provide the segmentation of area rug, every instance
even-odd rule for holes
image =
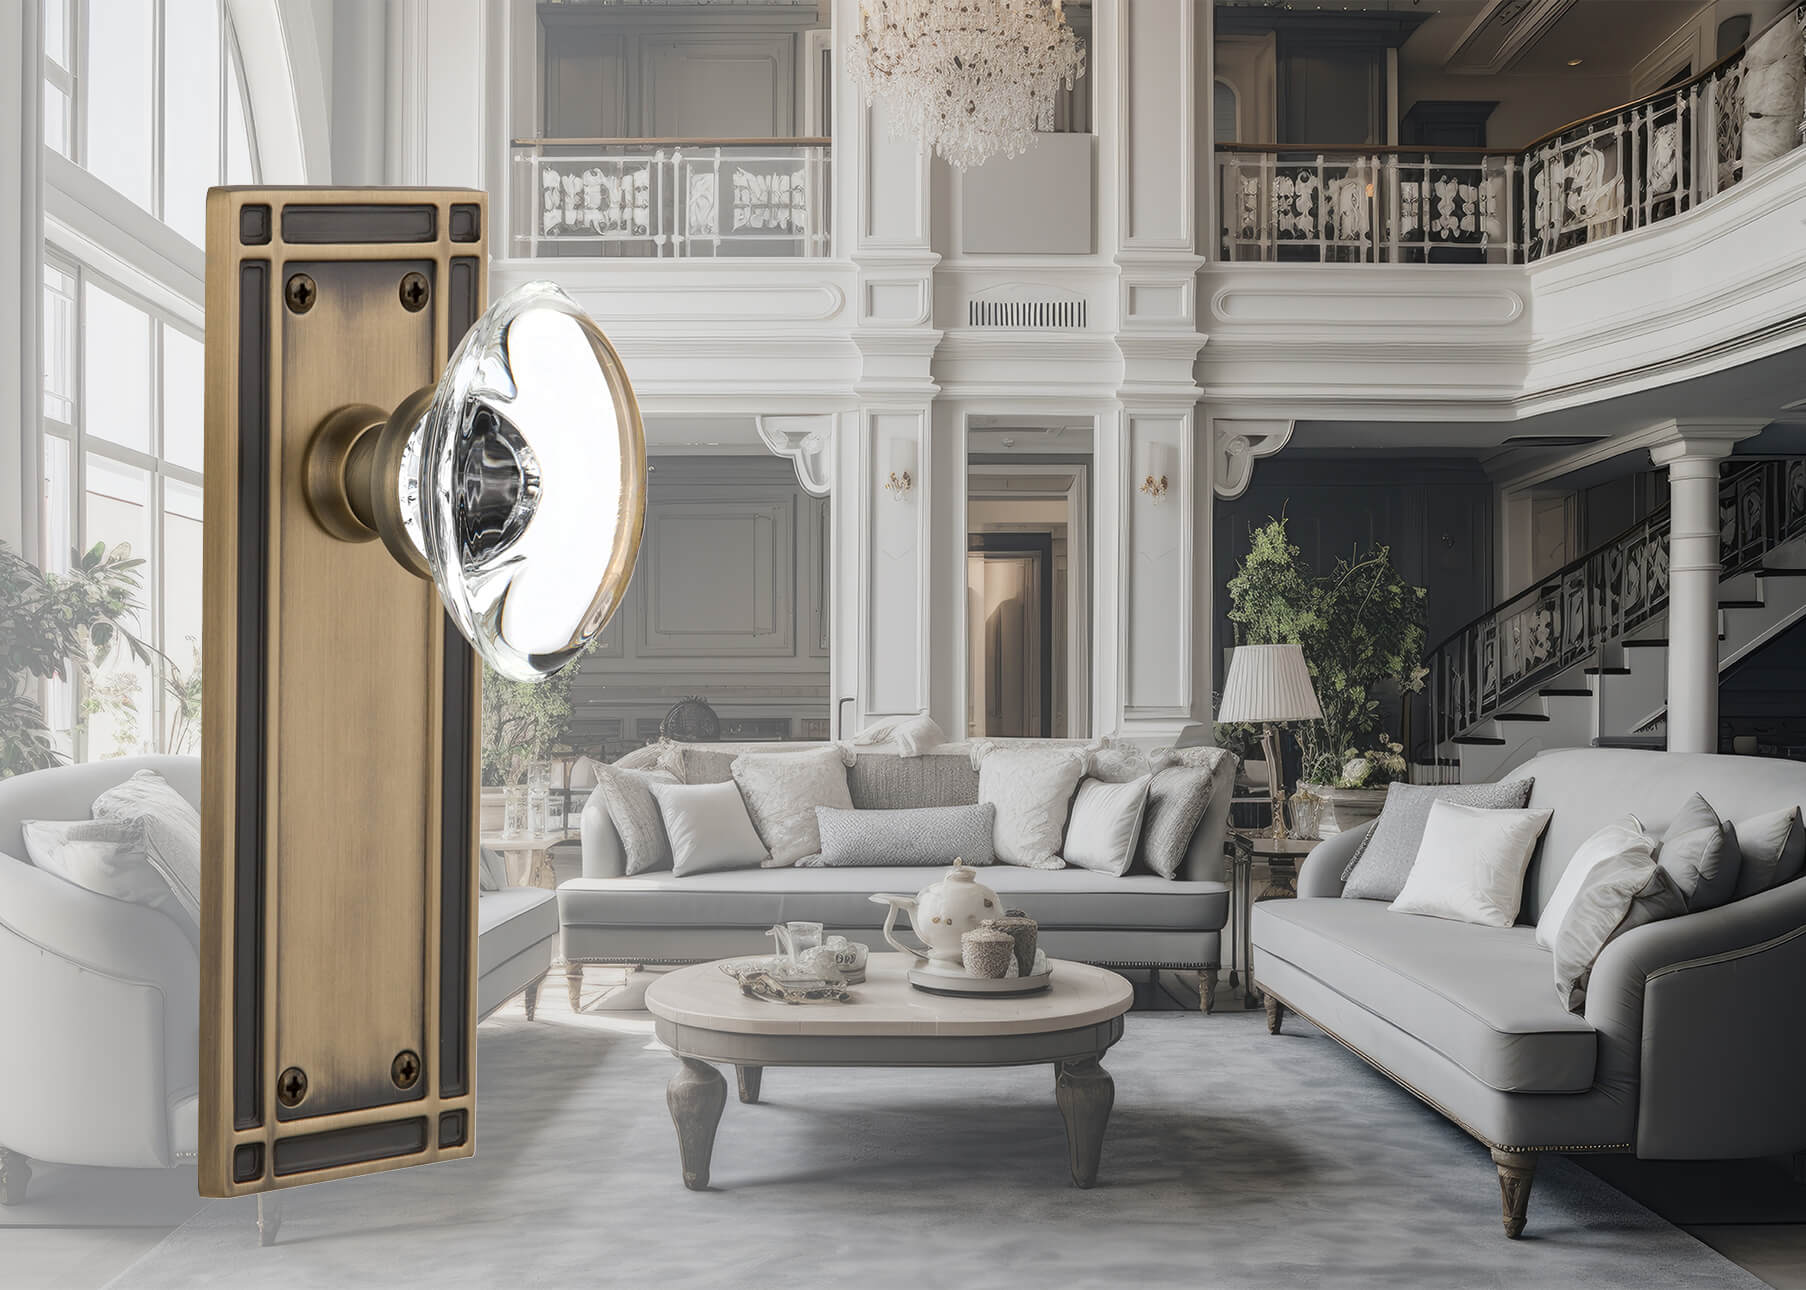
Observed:
[[[1486,1151],[1301,1021],[1270,1037],[1259,1014],[1136,1013],[1107,1061],[1118,1090],[1096,1190],[1070,1186],[1051,1070],[769,1070],[760,1106],[728,1102],[714,1155],[712,1191],[691,1194],[682,1186],[663,1086],[674,1064],[639,1018],[574,1016],[492,1020],[481,1031],[477,1158],[289,1191],[278,1244],[258,1249],[251,1203],[212,1202],[112,1283],[119,1290],[592,1286],[703,1290],[857,1286],[862,1290],[1047,1287],[1075,1290],[1356,1287],[1759,1287],[1761,1283],[1575,1164],[1552,1158],[1540,1170],[1525,1240],[1503,1238],[1493,1168]]]

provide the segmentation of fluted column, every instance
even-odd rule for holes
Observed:
[[[1718,610],[1720,573],[1719,466],[1737,442],[1756,433],[1763,423],[1746,421],[1670,422],[1665,437],[1651,448],[1652,462],[1669,470],[1670,498],[1667,723],[1669,752],[1717,752],[1718,746]]]

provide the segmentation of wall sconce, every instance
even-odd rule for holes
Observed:
[[[900,501],[913,490],[913,470],[915,463],[915,444],[913,440],[902,438],[890,439],[888,477],[883,487]]]
[[[1142,460],[1144,477],[1137,491],[1149,496],[1153,503],[1158,504],[1169,491],[1169,480],[1166,468],[1168,449],[1164,444],[1149,444],[1143,449]]]
[[[559,669],[600,632],[619,603],[636,560],[644,518],[647,456],[638,408],[618,356],[593,321],[553,285],[525,285],[485,311],[485,194],[469,190],[220,188],[208,194],[204,576],[203,884],[199,1188],[204,1196],[240,1195],[472,1154],[476,1014],[476,902],[482,659],[505,677],[532,681]]]

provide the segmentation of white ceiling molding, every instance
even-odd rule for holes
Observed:
[[[1295,424],[1291,419],[1247,420],[1213,418],[1211,422],[1215,491],[1219,497],[1230,500],[1240,497],[1251,481],[1255,460],[1276,454],[1290,440]]]
[[[1444,64],[1450,72],[1469,75],[1496,75],[1506,70],[1572,8],[1576,0],[1492,0],[1456,42]]]
[[[757,416],[755,422],[760,439],[773,454],[791,460],[802,488],[812,496],[827,496],[831,491],[833,471],[834,414],[816,414],[807,415]]]

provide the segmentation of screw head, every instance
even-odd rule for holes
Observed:
[[[278,1078],[277,1085],[278,1100],[284,1107],[295,1107],[305,1098],[308,1087],[308,1080],[304,1071],[297,1067],[291,1067],[284,1070]]]
[[[306,273],[295,273],[288,278],[285,287],[285,300],[289,309],[296,314],[304,314],[310,310],[318,297],[318,289],[313,279]]]
[[[393,1060],[391,1070],[392,1080],[398,1089],[410,1089],[418,1082],[421,1072],[421,1063],[417,1054],[411,1050],[402,1050]]]
[[[430,294],[426,277],[421,272],[408,272],[400,282],[399,297],[405,308],[412,312],[417,312],[423,308],[428,301]]]

